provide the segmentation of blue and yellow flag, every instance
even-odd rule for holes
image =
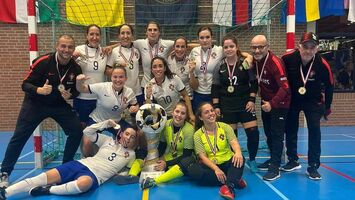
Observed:
[[[93,0],[80,1],[76,0],[66,0],[66,11],[67,19],[69,23],[83,25],[96,24],[101,27],[109,27],[118,26],[124,23],[124,0],[99,0],[101,1]]]

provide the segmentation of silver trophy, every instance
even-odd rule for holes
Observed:
[[[144,132],[147,142],[147,148],[148,152],[141,174],[139,182],[141,183],[143,179],[148,178],[146,177],[154,178],[164,173],[164,171],[155,171],[154,167],[156,163],[159,159],[159,153],[157,148],[159,143],[159,134],[162,130],[167,120],[167,115],[163,107],[157,104],[144,104],[139,110],[136,115],[136,122],[138,127]]]

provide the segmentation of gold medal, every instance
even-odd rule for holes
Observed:
[[[298,93],[302,95],[304,95],[306,92],[306,88],[305,87],[301,87],[298,89]]]
[[[65,86],[63,84],[59,84],[58,86],[58,90],[65,90]]]
[[[233,93],[234,91],[234,86],[230,85],[231,86],[228,86],[227,90],[229,93]]]

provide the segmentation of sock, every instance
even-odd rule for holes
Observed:
[[[138,176],[138,175],[141,171],[143,164],[143,160],[141,159],[135,159],[135,161],[134,161],[128,174],[132,176]]]
[[[249,159],[250,161],[254,161],[258,150],[259,142],[259,132],[257,127],[253,127],[245,129],[246,134],[247,138],[247,146],[249,154]]]
[[[47,175],[44,173],[42,173],[37,176],[30,178],[28,178],[10,186],[7,188],[6,189],[6,197],[9,197],[13,195],[18,193],[27,192],[32,188],[34,187],[47,185]]]
[[[184,175],[184,174],[178,165],[173,165],[168,171],[154,179],[156,184],[164,183],[180,177]]]
[[[70,195],[82,193],[82,192],[78,186],[77,184],[77,180],[73,180],[75,181],[68,182],[68,183],[55,186],[53,186],[50,188],[50,192],[51,194],[60,195]]]

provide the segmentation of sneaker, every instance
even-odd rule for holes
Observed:
[[[121,185],[134,184],[139,182],[139,178],[138,176],[126,175],[116,175],[113,179],[113,180],[116,184]]]
[[[235,197],[234,190],[233,188],[229,187],[226,185],[222,185],[219,191],[219,193],[224,199],[233,200],[234,200]]]
[[[236,188],[241,189],[243,189],[247,187],[247,183],[242,177],[238,182]]]
[[[31,189],[30,188],[29,194],[32,196],[39,196],[48,195],[50,194],[50,190],[51,186],[47,185],[48,186],[38,186]]]
[[[5,187],[5,188],[9,186],[8,175],[8,173],[6,172],[0,172],[0,187]]]
[[[257,164],[255,160],[251,161],[249,160],[248,164],[249,164],[251,172],[256,173],[259,171]]]
[[[148,177],[142,181],[141,186],[141,187],[143,190],[149,188],[154,187],[156,184],[153,178]]]
[[[297,169],[300,169],[301,167],[301,165],[296,161],[289,161],[288,163],[281,167],[281,170],[284,171],[289,172],[293,171]]]
[[[268,170],[269,166],[270,166],[270,162],[271,162],[269,158],[268,160],[267,160],[263,163],[258,165],[257,168],[260,168],[258,169],[264,171]]]
[[[0,187],[0,200],[5,200],[6,198],[5,194],[6,192],[4,187]]]
[[[272,181],[277,179],[280,178],[280,172],[278,168],[279,167],[275,167],[271,165],[270,165],[268,169],[268,171],[263,177],[264,180],[268,181]]]
[[[317,168],[313,167],[308,167],[306,173],[311,180],[321,180],[322,178],[320,174],[318,173]]]

